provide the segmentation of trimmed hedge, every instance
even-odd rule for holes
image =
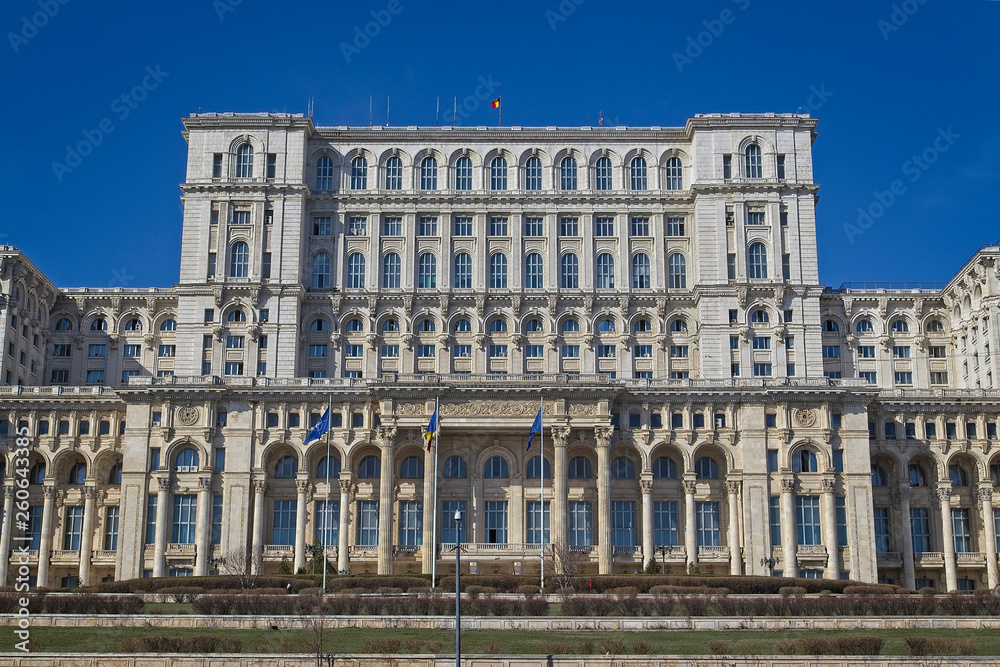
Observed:
[[[68,595],[48,595],[44,593],[36,593],[31,595],[0,593],[0,613],[8,614],[15,613],[20,606],[20,598],[27,597],[29,602],[28,608],[32,613],[104,615],[113,614],[137,614],[142,611],[144,602],[141,596],[133,595],[98,595],[87,593],[80,593]]]
[[[176,588],[181,586],[188,588],[240,590],[241,586],[238,578],[230,575],[220,575],[201,577],[183,577],[142,578],[98,583],[93,590],[100,593],[164,593],[164,589]],[[285,590],[290,583],[294,592],[309,587],[321,586],[322,575],[289,575],[284,577],[266,576],[257,577],[253,590],[268,588]]]
[[[419,615],[446,616],[454,613],[454,597],[438,596],[396,597],[364,596],[334,596],[323,598],[308,596],[272,596],[244,594],[240,595],[203,595],[193,602],[194,611],[199,614],[210,615],[263,615],[267,616],[288,615],[380,615],[403,616]],[[487,597],[462,601],[463,613],[480,616],[542,616],[547,614],[549,604],[543,599],[532,598],[520,599],[500,599]]]

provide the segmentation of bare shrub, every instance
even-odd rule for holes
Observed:
[[[728,642],[722,641],[714,641],[707,644],[708,652],[713,655],[725,655],[730,653]]]
[[[652,645],[649,641],[643,640],[639,640],[632,643],[632,653],[639,655],[647,655],[651,654],[653,650]]]
[[[621,640],[613,638],[608,638],[600,641],[599,644],[600,648],[608,654],[615,655],[622,655],[625,651],[625,642]]]

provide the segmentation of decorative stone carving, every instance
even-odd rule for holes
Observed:
[[[598,447],[606,447],[610,446],[613,429],[609,426],[599,426],[594,429],[596,442]]]
[[[992,501],[994,493],[992,486],[987,485],[979,486],[978,492],[980,501],[988,500]]]
[[[795,489],[795,480],[792,478],[783,478],[780,482],[782,492],[793,493]]]
[[[904,500],[908,501],[910,497],[910,488],[909,483],[905,481],[900,483],[897,492],[900,501]]]
[[[684,489],[686,494],[692,495],[696,492],[697,484],[695,480],[683,480],[682,485]]]
[[[177,420],[180,425],[185,426],[194,426],[198,421],[200,414],[198,408],[191,406],[182,406],[177,411]]]
[[[571,431],[571,429],[567,427],[556,426],[551,428],[551,436],[555,447],[565,447],[568,443]]]
[[[940,501],[949,501],[953,490],[949,487],[939,487],[936,489],[936,493]]]
[[[592,403],[574,403],[569,406],[568,412],[571,417],[594,416],[597,414],[597,405]]]
[[[341,493],[350,493],[352,489],[352,484],[353,484],[351,480],[339,480],[339,488]]]
[[[97,497],[97,491],[96,487],[90,486],[84,486],[83,490],[83,494],[85,499],[93,499]]]
[[[158,489],[161,491],[169,491],[172,485],[169,476],[161,476],[157,477]]]
[[[826,477],[822,479],[822,484],[824,492],[829,493],[833,493],[835,489],[836,485],[836,480],[831,477]]]
[[[424,416],[424,403],[401,403],[397,402],[393,404],[393,414],[399,417],[420,417]]]
[[[205,477],[199,477],[199,490],[212,491],[212,481],[211,477],[203,476]]]
[[[533,401],[498,401],[490,400],[484,401],[440,405],[439,412],[440,416],[452,416],[471,417],[480,416],[525,417],[534,416],[538,409],[538,403]],[[550,415],[554,414],[554,406],[550,402],[543,405],[543,415]]]
[[[651,494],[653,490],[653,482],[650,480],[640,480],[639,486],[642,494]]]
[[[267,487],[267,481],[262,479],[254,479],[253,482],[254,491],[257,493],[264,493]]]
[[[740,492],[741,488],[741,482],[737,480],[729,480],[731,481],[726,481],[725,486],[727,494],[734,496],[738,496]]]
[[[308,494],[310,490],[311,485],[308,480],[296,480],[295,484],[298,493],[303,494]]]
[[[396,435],[397,431],[396,427],[390,426],[385,426],[377,428],[376,432],[376,436],[381,446],[387,447],[391,446]]]
[[[816,422],[817,417],[814,409],[808,408],[801,408],[803,409],[798,409],[793,412],[793,420],[796,426],[802,428],[808,428],[813,426]]]

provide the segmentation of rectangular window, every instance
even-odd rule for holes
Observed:
[[[571,501],[569,504],[569,541],[571,546],[583,547],[593,545],[593,528],[592,503],[580,501]]]
[[[834,468],[834,472],[839,473],[843,473],[844,469],[843,462],[843,456],[844,452],[840,448],[832,451],[833,464]]]
[[[422,344],[417,346],[417,358],[434,358],[436,355],[436,349],[435,345]]]
[[[782,275],[784,280],[790,280],[791,276],[790,263],[790,254],[782,254]]]
[[[737,323],[738,321],[738,311],[735,309],[730,309],[728,312],[728,319],[730,324]]]
[[[88,350],[88,357],[95,358],[101,358],[106,357],[107,344],[90,344]]]
[[[595,237],[614,237],[614,217],[597,217],[595,220]]]
[[[175,495],[173,499],[173,515],[171,527],[171,544],[193,544],[195,540],[197,505],[197,497],[193,495]]]
[[[859,346],[859,358],[875,358],[875,346]]]
[[[103,384],[105,379],[105,370],[88,370],[86,374],[86,383],[91,384]]]
[[[579,237],[579,227],[577,218],[563,217],[565,218],[560,218],[559,237]]]
[[[926,422],[925,425],[925,435],[927,439],[936,439],[936,423],[932,422]]]
[[[544,345],[527,345],[525,348],[525,358],[535,358],[540,359],[544,357]]]
[[[472,345],[453,345],[453,354],[454,358],[470,358],[472,355]]]
[[[944,385],[948,384],[948,372],[940,372],[932,371],[930,374],[930,383],[934,385]]]
[[[266,178],[270,179],[274,179],[276,176],[276,153],[266,153]]]
[[[727,280],[736,280],[736,255],[731,253],[727,255]]]
[[[234,210],[232,213],[232,225],[247,225],[251,224],[251,211],[247,210]]]
[[[126,370],[122,372],[121,380],[122,384],[128,384],[130,378],[134,377],[138,377],[141,373],[137,370]],[[158,374],[163,371],[161,371],[157,373],[159,377],[164,377]]]
[[[529,544],[551,544],[550,529],[550,504],[547,500],[543,506],[537,501],[528,501],[527,505],[526,528],[526,542]]]
[[[226,362],[224,370],[224,374],[228,376],[239,376],[243,375],[244,366],[242,362]]]
[[[941,359],[947,358],[947,352],[945,346],[930,346],[928,349],[930,358],[934,358]]]
[[[508,505],[507,501],[487,501],[485,504],[485,534],[486,542],[490,544],[506,544],[508,540],[507,537],[508,515]]]
[[[841,350],[839,345],[835,346],[823,346],[822,352],[823,358],[840,358],[841,354]]]
[[[417,546],[422,545],[422,526],[423,502],[419,501],[399,501],[399,529],[398,544],[402,546]]]
[[[874,532],[876,553],[886,553],[890,551],[889,544],[889,519],[888,508],[882,507],[873,507],[874,517]]]
[[[332,233],[332,217],[325,216],[323,217],[313,217],[313,236],[330,236]]]
[[[466,514],[466,501],[444,501],[442,504],[442,517],[440,525],[441,529],[441,543],[448,544],[465,543],[467,540],[467,530],[468,518]],[[465,519],[456,527],[454,516],[456,512],[461,512]]]
[[[491,217],[490,219],[489,236],[494,237],[508,237],[508,222],[507,218],[497,217]]]
[[[838,495],[835,499],[835,510],[837,526],[837,545],[843,547],[847,547],[847,529],[846,498]]]
[[[631,219],[631,237],[647,237],[650,235],[649,224],[649,219],[645,217],[637,217]]]
[[[328,501],[322,500],[316,502],[315,518],[314,520],[315,528],[314,532],[315,538],[321,545],[330,546],[334,546],[338,545],[339,533],[340,505],[339,501]]]
[[[419,219],[418,236],[437,236],[437,218],[433,217],[422,217]]]
[[[765,211],[749,211],[747,214],[747,225],[766,225]]]
[[[74,506],[70,507],[66,507],[64,521],[65,521],[63,546],[63,550],[79,551],[81,546],[83,527],[83,522],[84,508],[81,506]]]
[[[489,352],[490,358],[506,358],[508,355],[508,345],[490,345]]]
[[[397,216],[385,217],[383,223],[383,235],[395,237],[398,236],[402,236],[402,218]]]
[[[786,336],[785,346],[787,350],[795,350],[795,340],[794,336]]]
[[[772,364],[768,363],[754,363],[753,371],[754,377],[772,377]]]
[[[894,378],[895,384],[900,385],[913,385],[912,372],[906,372],[894,372]]]
[[[873,385],[877,384],[877,373],[873,371],[863,371],[859,372],[859,378],[860,378]]]
[[[946,422],[946,438],[950,440],[957,438],[957,428],[955,422]]]
[[[288,546],[295,544],[295,519],[297,507],[297,500],[275,500],[273,504],[272,527],[272,533],[271,544]]]
[[[378,544],[379,501],[358,501],[357,531],[356,542],[359,546],[373,546]]]
[[[597,354],[598,358],[616,358],[616,345],[597,345]]]
[[[798,544],[806,546],[822,545],[819,500],[818,496],[799,496],[795,498],[796,510],[796,520]]]
[[[931,551],[930,520],[928,508],[910,508],[910,516],[913,550],[915,554],[919,554]]]
[[[223,495],[214,493],[213,498],[211,524],[211,545],[221,545],[223,509]]]
[[[163,358],[169,358],[174,357],[176,353],[176,349],[175,345],[159,345],[158,350],[158,357]]]
[[[752,346],[754,350],[771,350],[771,338],[767,336],[757,336],[753,338]]]
[[[53,356],[58,357],[67,358],[71,356],[71,344],[55,344],[53,347]]]
[[[911,358],[910,352],[911,348],[908,346],[893,346],[893,357],[896,358],[908,359]]]
[[[634,348],[634,354],[635,358],[653,358],[653,345],[636,345]]]
[[[681,217],[668,217],[666,223],[666,236],[685,236],[685,220]]]
[[[262,279],[271,279],[271,252],[263,252],[262,256],[261,275]],[[267,321],[262,319],[261,321]]]
[[[245,336],[235,336],[231,335],[227,336],[226,343],[226,349],[243,349],[245,346]]]
[[[53,384],[63,384],[68,383],[69,379],[69,372],[65,369],[59,370],[51,370],[50,381]]]
[[[540,237],[544,235],[544,231],[543,218],[539,217],[526,217],[524,223],[524,237]]]
[[[362,345],[345,345],[345,357],[350,358],[359,358],[363,357],[364,349]]]
[[[677,546],[679,542],[677,505],[676,501],[653,502],[654,540],[655,546]]]
[[[119,527],[120,509],[118,506],[111,506],[106,508],[104,538],[104,550],[116,551],[117,549]]]
[[[325,344],[318,345],[309,345],[309,357],[314,358],[318,358],[322,357],[324,358],[328,356],[328,346]]]
[[[732,155],[723,155],[723,178],[728,180],[732,178]]]
[[[699,547],[721,546],[719,502],[697,502],[695,507],[697,525],[696,529],[697,535],[697,543]]]
[[[563,345],[561,348],[561,358],[579,358],[580,354],[580,347],[577,345]]]
[[[779,467],[778,460],[778,456],[779,452],[775,449],[767,449],[767,468],[768,472],[777,472]]]
[[[473,217],[460,217],[462,216],[454,218],[454,236],[460,236],[465,237],[473,235]]]
[[[681,346],[670,346],[670,358],[689,358],[689,346],[685,345]]]
[[[381,345],[381,356],[384,358],[399,358],[399,345]]]
[[[636,547],[635,502],[629,501],[613,501],[612,506],[612,546],[617,547]]]
[[[348,223],[348,228],[347,233],[351,236],[367,236],[367,217],[350,217]]]
[[[222,178],[222,165],[223,153],[214,153],[213,155],[212,178]]]
[[[951,508],[952,529],[953,530],[955,553],[967,553],[972,551],[972,545],[970,523],[970,512],[968,508]]]
[[[781,545],[781,521],[780,496],[770,496],[768,502],[770,532],[770,543],[772,547]]]
[[[884,427],[885,439],[896,439],[896,426],[895,422],[885,422]]]
[[[123,357],[128,358],[135,358],[141,356],[141,346],[137,344],[127,344],[123,346]]]

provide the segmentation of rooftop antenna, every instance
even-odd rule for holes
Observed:
[[[440,98],[438,95],[437,100],[436,108],[435,121],[435,127],[439,126],[439,122],[440,102]]]
[[[373,123],[373,113],[372,100],[372,96],[370,96],[369,111],[369,127],[372,127]]]
[[[602,127],[604,126],[604,120],[603,113],[601,110],[599,113],[599,126]]]
[[[311,118],[313,117],[314,105],[314,99],[312,96],[308,101],[308,117]]]
[[[452,125],[453,127],[456,125],[457,119],[457,95],[454,99],[453,121]]]
[[[385,122],[386,127],[388,127],[390,122],[390,118],[389,107],[390,98],[387,94],[387,102],[386,123]]]

